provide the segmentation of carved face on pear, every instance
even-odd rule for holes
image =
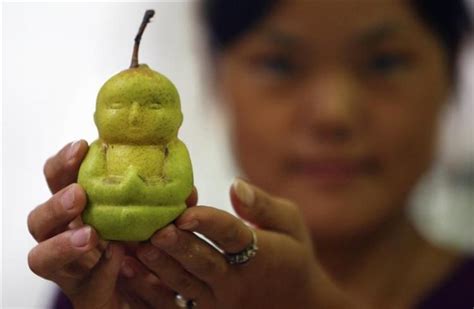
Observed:
[[[139,68],[123,71],[112,77],[104,84],[99,93],[97,99],[96,111],[94,115],[94,119],[101,139],[108,143],[115,144],[154,145],[167,143],[175,137],[182,122],[183,117],[181,112],[179,96],[175,87],[167,78],[141,64]]]

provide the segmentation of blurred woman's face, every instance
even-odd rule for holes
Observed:
[[[277,195],[291,199],[301,207],[310,228],[316,238],[329,239],[372,232],[400,214],[413,187],[431,163],[436,142],[438,117],[449,92],[450,83],[447,62],[441,43],[428,27],[419,19],[407,1],[292,1],[282,2],[257,26],[224,51],[218,63],[218,88],[232,116],[232,136],[237,162],[246,176],[255,184]]]

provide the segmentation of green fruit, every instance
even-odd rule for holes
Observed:
[[[96,229],[101,237],[108,240],[139,241],[148,239],[153,233],[171,222],[186,209],[185,201],[192,191],[193,185],[192,167],[186,146],[176,137],[183,118],[181,111],[179,95],[174,85],[166,77],[144,65],[138,65],[137,55],[141,34],[153,13],[147,11],[140,31],[137,36],[131,68],[116,74],[103,85],[98,94],[94,119],[99,132],[99,139],[92,143],[79,171],[78,182],[85,190],[89,201],[83,215],[83,221]]]

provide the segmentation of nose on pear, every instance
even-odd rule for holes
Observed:
[[[139,120],[139,116],[140,110],[139,112],[140,107],[138,102],[134,102],[131,107],[130,109],[129,118],[129,123],[132,125],[137,125]]]

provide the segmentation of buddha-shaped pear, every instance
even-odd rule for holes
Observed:
[[[151,69],[145,64],[138,64],[138,49],[142,34],[154,11],[146,12],[135,43],[131,67],[115,75],[104,84],[98,94],[94,118],[100,137],[92,143],[79,171],[78,182],[86,191],[88,201],[82,220],[96,229],[101,237],[108,240],[139,241],[148,239],[153,233],[171,222],[186,209],[185,201],[193,190],[193,176],[190,158],[186,146],[177,136],[183,117],[181,110],[179,94],[171,81],[161,74]]]

